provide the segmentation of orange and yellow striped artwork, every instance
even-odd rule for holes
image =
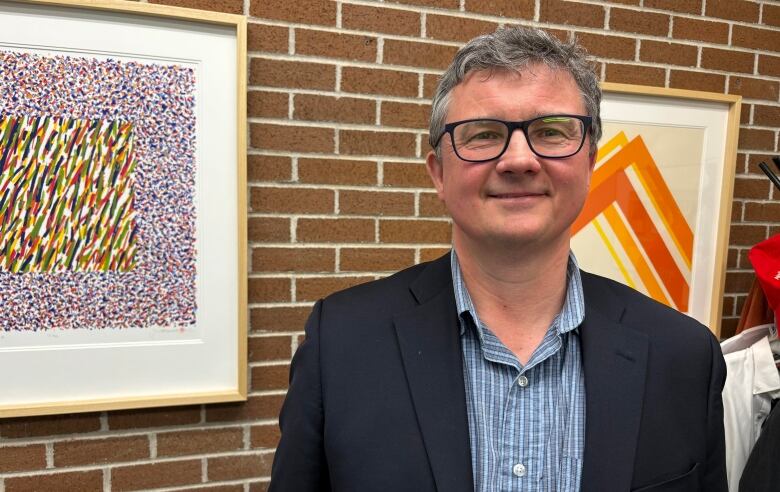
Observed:
[[[572,227],[573,247],[579,256],[589,257],[583,268],[592,270],[594,243],[601,242],[599,263],[610,263],[604,268],[614,273],[612,277],[643,292],[653,298],[682,312],[688,312],[693,257],[694,235],[688,218],[680,207],[679,200],[670,188],[641,134],[629,138],[624,131],[619,131],[601,145],[597,157],[597,164],[592,177],[590,193],[582,212]],[[588,246],[583,246],[583,241],[589,241]],[[691,181],[695,182],[698,176],[693,176]]]

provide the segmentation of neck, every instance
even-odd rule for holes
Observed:
[[[461,235],[454,234],[453,239],[464,281],[481,320],[523,361],[528,358],[541,340],[555,317],[560,311],[564,301],[567,285],[566,275],[569,249],[568,239],[552,247],[525,246],[499,247],[493,245],[489,248],[477,247]]]

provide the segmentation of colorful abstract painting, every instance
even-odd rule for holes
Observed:
[[[580,262],[586,268],[624,283],[684,313],[688,310],[694,243],[694,235],[691,225],[695,221],[701,153],[695,154],[703,137],[699,129],[631,128],[630,124],[616,130],[606,123],[605,137],[601,142],[591,183],[591,190],[583,210],[572,228],[572,244]],[[648,144],[648,140],[658,150],[654,153]]]
[[[136,250],[133,199],[133,177],[135,162],[132,146],[132,124],[113,121],[83,120],[49,117],[9,116],[0,119],[0,269],[11,272],[106,271],[129,271],[133,269]]]
[[[0,331],[182,327],[196,323],[195,105],[197,88],[192,67],[0,50]]]

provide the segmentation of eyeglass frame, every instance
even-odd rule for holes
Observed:
[[[478,163],[487,162],[497,159],[503,155],[507,149],[512,136],[515,130],[520,129],[523,133],[529,148],[534,154],[540,157],[548,159],[562,159],[570,157],[577,154],[582,149],[586,137],[589,133],[592,123],[593,118],[591,116],[567,114],[550,114],[536,117],[528,120],[516,121],[508,121],[492,118],[477,118],[458,121],[445,124],[443,133],[439,136],[434,147],[437,148],[444,136],[449,133],[453,150],[459,159],[467,162]],[[528,128],[531,123],[541,119],[554,117],[569,117],[577,119],[581,121],[583,125],[583,133],[581,141],[575,152],[561,156],[549,156],[537,152],[530,140],[528,134]],[[504,124],[509,130],[504,146],[500,152],[494,157],[487,159],[482,159],[476,160],[463,158],[458,152],[454,138],[454,129],[458,126],[465,123],[475,122],[476,121],[490,121]]]

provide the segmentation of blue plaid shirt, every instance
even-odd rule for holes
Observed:
[[[563,308],[553,321],[541,342],[524,367],[510,350],[481,322],[463,280],[457,256],[453,249],[451,264],[456,303],[459,315],[464,363],[464,376],[475,492],[564,492],[580,490],[585,424],[585,390],[578,328],[584,317],[584,301],[579,270],[574,255],[570,253],[567,270],[568,287]]]

